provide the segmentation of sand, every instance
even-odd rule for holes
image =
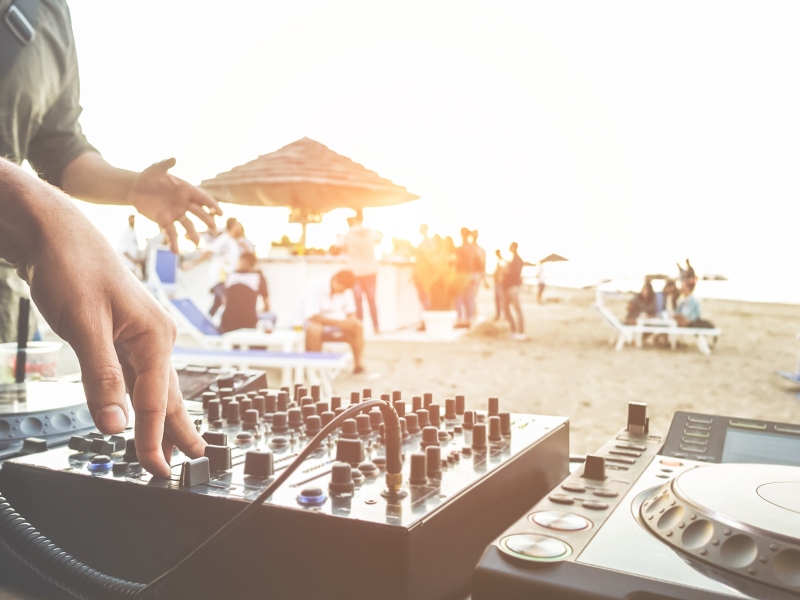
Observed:
[[[378,393],[401,389],[405,399],[429,390],[439,403],[459,392],[466,395],[468,408],[485,409],[490,396],[499,396],[502,411],[568,416],[570,420],[572,454],[583,454],[595,451],[624,425],[628,401],[647,402],[651,428],[666,432],[676,409],[800,424],[800,388],[774,374],[776,369],[794,371],[800,344],[795,336],[800,330],[800,306],[703,300],[703,315],[723,331],[711,356],[703,356],[694,344],[674,350],[646,345],[641,349],[629,345],[619,352],[609,345],[610,330],[590,308],[595,296],[592,291],[549,289],[547,304],[536,305],[530,292],[524,294],[524,313],[529,341],[510,341],[504,324],[497,328],[493,321],[493,299],[488,291],[481,291],[479,311],[489,320],[453,343],[412,343],[368,341],[366,352],[367,375],[342,374],[333,384],[339,394],[369,386]],[[606,303],[621,318],[625,312],[623,299]]]

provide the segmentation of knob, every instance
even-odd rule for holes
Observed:
[[[209,464],[210,471],[226,471],[231,469],[231,449],[227,446],[207,445],[204,452],[204,456],[208,458]]]
[[[317,507],[325,503],[327,497],[322,489],[314,487],[303,488],[296,499],[299,504],[303,506]]]
[[[295,429],[299,429],[303,424],[302,411],[298,408],[292,408],[288,410],[288,423],[289,427]]]
[[[342,413],[346,410],[346,408],[342,406],[340,406],[334,410],[334,414],[337,416]]]
[[[247,392],[247,397],[252,400],[261,392],[257,391],[252,391],[252,390]]]
[[[465,412],[465,395],[456,395],[455,399],[456,405],[455,411],[457,415],[463,415]]]
[[[501,428],[501,421],[499,416],[490,416],[489,419],[489,427],[488,438],[490,442],[496,443],[502,441]]]
[[[313,398],[314,402],[318,402],[321,398],[321,393],[320,386],[316,384],[315,384],[311,386],[311,397]]]
[[[270,415],[278,412],[277,408],[278,400],[278,396],[273,394],[269,394],[265,396],[265,414]]]
[[[257,428],[259,421],[259,414],[258,410],[254,409],[250,409],[244,413],[243,426],[244,429],[252,430]]]
[[[441,464],[441,449],[438,444],[435,446],[430,446],[425,449],[427,466],[427,476],[432,479],[441,479],[442,475]]]
[[[352,405],[360,403],[360,396],[359,392],[355,391],[351,392],[350,399],[350,404]]]
[[[276,406],[277,412],[285,412],[288,410],[289,396],[288,392],[282,391],[278,393]]]
[[[311,396],[305,396],[301,398],[300,402],[300,406],[312,405],[313,406],[315,404],[316,400]]]
[[[362,392],[362,398],[365,400],[374,398],[373,397],[372,388],[364,388]]]
[[[274,473],[274,468],[273,455],[270,451],[248,450],[245,455],[245,459],[244,474],[264,478],[272,477]]]
[[[587,455],[584,467],[584,471],[582,477],[595,480],[603,480],[606,478],[605,469],[605,462],[604,457],[595,455]]]
[[[320,401],[315,403],[316,413],[316,414],[321,415],[322,413],[330,410],[329,405],[327,402]]]
[[[450,433],[447,430],[441,429],[439,430],[438,431],[438,438],[440,445],[445,444],[449,441],[450,437]]]
[[[405,415],[406,403],[402,401],[394,401],[393,404],[396,414],[397,412],[398,417],[402,417]]]
[[[393,390],[392,393],[392,399],[391,397],[392,402],[400,401],[402,398],[402,394],[401,390]]]
[[[426,454],[420,453],[413,453],[411,456],[409,483],[412,485],[423,485],[427,483],[427,461]]]
[[[426,427],[430,425],[429,417],[429,413],[427,409],[421,409],[415,413],[418,417],[420,427],[422,428]]]
[[[129,463],[138,462],[138,459],[136,450],[135,439],[131,438],[126,440],[125,453],[124,451],[123,460]]]
[[[472,430],[476,422],[476,415],[474,411],[466,411],[464,414],[464,418],[462,426],[464,430]]]
[[[364,436],[369,436],[372,432],[372,428],[370,422],[370,416],[363,414],[359,414],[356,418],[357,427],[357,431],[359,435]]]
[[[453,397],[448,399],[446,399],[444,420],[450,421],[457,419],[456,408],[456,401]]]
[[[240,414],[243,415],[249,410],[253,409],[253,403],[252,399],[246,397],[239,400],[240,408]]]
[[[472,449],[476,452],[486,451],[487,439],[486,423],[477,423],[473,425],[472,444]]]
[[[302,397],[308,396],[308,390],[306,387],[298,385],[295,389],[294,402],[300,405]]]
[[[331,474],[331,480],[329,484],[329,492],[332,494],[353,494],[355,486],[352,476],[352,468],[348,463],[342,462],[336,462],[332,465]]]
[[[210,481],[210,460],[204,456],[196,459],[184,462],[181,469],[179,485],[183,487],[194,487],[198,485],[205,484]]]
[[[420,428],[418,420],[418,415],[412,412],[407,414],[404,418],[406,422],[407,426],[407,430],[409,434],[414,435],[418,434],[420,432]]]
[[[499,399],[496,397],[490,397],[488,400],[488,416],[497,416],[499,413]]]
[[[240,422],[240,403],[234,400],[227,405],[227,416],[226,416],[228,424],[236,424]]]
[[[388,403],[391,402],[391,395],[387,393],[383,393],[385,394],[381,394],[381,400]]]
[[[107,455],[98,454],[98,455],[92,457],[88,466],[88,469],[93,472],[98,473],[106,472],[113,469],[113,460]]]
[[[341,433],[340,437],[346,439],[358,439],[358,430],[357,423],[355,419],[345,419],[342,423]]]
[[[422,429],[422,439],[420,443],[421,448],[424,449],[431,445],[439,446],[438,433],[438,429],[432,426],[428,426]]]
[[[221,412],[222,418],[227,418],[228,411],[228,407],[233,400],[233,396],[225,396],[220,399],[221,405]]]
[[[330,409],[333,413],[336,409],[342,406],[342,398],[339,396],[332,396],[330,400]]]
[[[649,430],[649,420],[646,415],[647,403],[632,402],[628,402],[628,417],[627,430],[632,433],[637,434],[646,434]]]
[[[433,394],[429,392],[425,392],[423,395],[423,408],[427,408],[433,401]]]
[[[228,438],[227,433],[223,432],[218,432],[206,431],[201,436],[208,444],[218,446],[228,446]]]
[[[208,421],[211,422],[219,420],[221,417],[221,405],[219,400],[211,400],[208,404]]]
[[[288,416],[286,412],[278,412],[273,415],[272,432],[278,434],[282,434],[288,432],[289,428],[288,423]]]
[[[429,415],[430,424],[435,427],[439,427],[441,422],[441,418],[440,405],[434,403],[430,403],[427,408]]]
[[[341,438],[337,441],[336,460],[350,464],[351,468],[364,461],[364,448],[362,440],[358,439],[347,439]]]
[[[212,400],[217,399],[217,394],[213,392],[203,392],[201,396],[203,408],[205,409],[208,407],[208,403]]]
[[[258,411],[259,418],[263,417],[266,411],[266,397],[263,395],[256,395],[253,399],[253,408]]]
[[[221,400],[225,396],[232,397],[233,393],[233,380],[234,379],[230,378],[231,385],[219,386],[218,389],[218,396]]]
[[[335,413],[330,411],[325,411],[320,414],[321,419],[321,423],[323,427],[329,424],[333,419],[335,417]]]
[[[383,421],[383,417],[381,411],[378,409],[373,409],[369,414],[370,424],[373,431],[377,431],[380,427],[380,425]]]
[[[315,404],[306,404],[301,407],[301,412],[302,419],[305,423],[310,416],[318,414],[317,413]]]
[[[512,433],[511,428],[511,417],[510,413],[506,412],[501,412],[499,415],[501,427],[501,432],[502,436],[506,437],[510,437]]]
[[[87,438],[80,436],[75,435],[71,436],[68,445],[68,449],[75,450],[81,452],[88,452],[91,444],[91,440]]]
[[[405,417],[401,417],[398,419],[400,426],[401,432],[401,436],[404,440],[405,439],[409,437],[409,434],[407,426],[407,422]]]
[[[413,396],[412,399],[412,412],[416,412],[422,408],[422,397],[420,396]]]
[[[316,436],[320,431],[322,427],[322,421],[320,416],[315,414],[308,417],[306,421],[306,432],[307,436],[312,437]]]

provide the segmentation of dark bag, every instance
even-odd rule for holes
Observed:
[[[687,324],[687,327],[696,328],[714,329],[716,327],[710,321],[702,319],[697,319]]]

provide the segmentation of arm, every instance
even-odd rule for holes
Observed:
[[[199,235],[186,213],[191,212],[212,229],[216,228],[213,216],[223,214],[215,200],[203,191],[168,173],[175,164],[174,158],[155,163],[140,173],[117,168],[106,162],[98,153],[89,151],[79,155],[65,167],[61,176],[61,188],[69,194],[86,201],[105,204],[132,205],[139,212],[165,229],[172,251],[177,253],[177,233],[174,223],[179,222],[185,228],[188,239],[199,244]]]
[[[170,473],[169,461],[174,443],[189,456],[202,456],[204,445],[183,405],[176,374],[169,361],[176,333],[175,324],[145,289],[122,264],[112,248],[65,194],[0,158],[0,256],[13,264],[19,275],[29,283],[33,300],[53,330],[73,347],[80,363],[87,404],[98,429],[107,434],[121,432],[128,424],[126,385],[131,391],[132,404],[137,417],[135,434],[138,454],[142,465],[155,475],[167,477]]]

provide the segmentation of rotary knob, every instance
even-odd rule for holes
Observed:
[[[427,426],[422,431],[422,439],[420,445],[423,450],[430,446],[439,446],[438,429],[432,426]]]
[[[457,415],[463,415],[465,412],[465,395],[456,395],[455,400],[455,411]]]
[[[250,450],[245,453],[245,459],[244,474],[264,478],[272,477],[274,473],[273,453],[266,451]]]
[[[228,424],[238,424],[240,421],[240,406],[239,402],[233,400],[228,403],[226,413],[226,417]]]
[[[329,493],[333,495],[353,494],[355,486],[352,476],[352,467],[347,462],[336,462],[332,465],[331,476],[331,480],[329,484]]]
[[[226,471],[231,469],[231,449],[227,446],[223,446],[207,445],[204,452],[204,456],[208,458],[209,464],[210,471]]]
[[[315,414],[308,417],[306,424],[306,433],[308,437],[314,437],[319,433],[322,428],[322,420],[320,416]]]
[[[472,449],[476,452],[485,452],[487,445],[487,437],[486,424],[482,423],[477,423],[473,425],[472,442]]]
[[[398,400],[393,403],[393,406],[399,418],[405,416],[406,403],[402,401]]]
[[[441,418],[440,405],[435,403],[431,403],[427,408],[429,415],[429,420],[431,425],[438,428],[441,422]]]
[[[495,397],[490,397],[488,400],[488,416],[495,416],[499,415],[499,398]]]
[[[289,431],[288,421],[288,417],[287,413],[283,412],[277,412],[273,415],[272,428],[272,432],[277,434],[281,434],[285,433]]]
[[[427,461],[426,454],[420,453],[412,453],[410,461],[410,470],[409,483],[412,485],[423,485],[427,483]]]
[[[415,435],[420,432],[420,428],[417,414],[412,412],[407,414],[404,418],[406,422],[408,434]]]
[[[501,420],[499,416],[490,416],[489,419],[489,431],[488,438],[490,442],[494,443],[498,443],[502,441],[501,428]]]
[[[421,409],[415,412],[418,418],[420,428],[423,428],[428,426],[431,424],[429,418],[429,413],[427,409]]]
[[[371,435],[372,431],[370,420],[370,415],[360,414],[356,416],[357,430],[359,435],[365,437]]]
[[[451,421],[456,420],[457,416],[456,411],[456,400],[453,398],[446,399],[444,420]]]

